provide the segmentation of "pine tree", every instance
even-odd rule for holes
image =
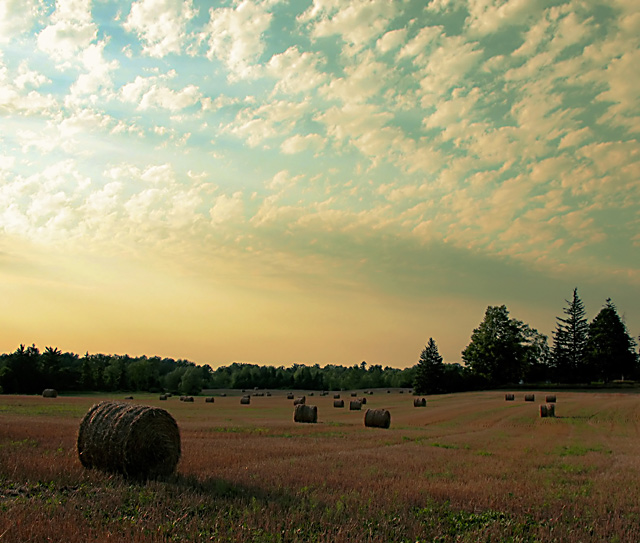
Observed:
[[[429,338],[428,343],[422,351],[417,365],[414,386],[416,393],[421,394],[434,394],[442,392],[442,379],[444,375],[443,357],[439,354],[437,346],[433,338]]]
[[[574,288],[572,301],[565,300],[568,305],[563,311],[567,318],[557,317],[557,326],[554,334],[553,363],[557,379],[561,382],[581,382],[590,380],[585,358],[586,354],[589,326],[585,314],[584,306],[578,295],[578,289]]]
[[[633,379],[637,371],[637,357],[635,351],[636,344],[634,339],[630,337],[625,325],[619,316],[616,307],[608,298],[605,305],[589,325],[589,334],[587,344],[587,357],[592,380],[601,380],[606,382],[616,379]]]

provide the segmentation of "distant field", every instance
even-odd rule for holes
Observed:
[[[429,397],[426,408],[413,408],[413,395],[384,389],[368,396],[363,411],[348,411],[350,393],[342,393],[346,408],[333,409],[333,395],[307,397],[307,403],[318,406],[318,424],[294,424],[292,403],[281,390],[268,397],[252,397],[250,406],[239,405],[239,390],[206,404],[202,396],[193,403],[180,402],[176,396],[160,402],[158,395],[134,395],[134,402],[168,409],[180,426],[183,454],[175,477],[143,484],[83,469],[74,445],[79,422],[89,407],[107,396],[45,398],[22,396],[0,396],[0,542],[88,541],[143,542],[196,541],[243,542],[455,542],[500,541],[527,542],[640,541],[640,396],[633,393],[557,392],[556,419],[541,419],[538,411],[546,393],[538,391],[534,402],[524,402],[524,393],[516,392],[514,402],[505,402],[504,392],[483,392]],[[391,429],[364,428],[363,421],[366,407],[390,409]],[[123,400],[124,394],[109,397]]]

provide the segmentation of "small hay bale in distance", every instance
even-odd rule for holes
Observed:
[[[294,411],[294,422],[303,423],[317,423],[317,406],[308,405],[304,404],[296,404]]]
[[[527,402],[531,402],[535,401],[535,394],[525,394],[524,399]]]
[[[390,412],[385,409],[367,409],[366,413],[365,411],[364,423],[366,427],[389,428],[391,420]]]
[[[135,398],[132,396],[128,396],[123,399],[127,400],[132,400]]]
[[[335,400],[335,398],[333,402],[333,407],[336,408],[344,408],[344,400],[340,399]]]
[[[112,473],[120,473],[126,477],[147,479],[172,474],[175,470],[181,455],[180,431],[175,420],[165,409],[121,402],[103,401],[90,408],[80,423],[77,438],[77,451],[81,464],[86,468]]]
[[[414,401],[414,407],[426,407],[427,403],[426,399],[424,398],[415,398]]]
[[[548,403],[556,403],[556,395],[547,395],[545,399],[545,402]]]
[[[294,394],[292,393],[288,393],[287,395],[287,399],[292,400],[294,399]]]
[[[205,403],[214,403],[214,397],[206,397],[205,399]]]
[[[362,404],[359,400],[351,400],[349,406],[350,404],[350,410],[361,410]]]
[[[338,399],[340,399],[340,394],[334,394],[333,398],[337,400]]]
[[[511,393],[507,393],[506,395],[505,393],[505,401],[514,401],[515,397],[515,395]]]
[[[44,389],[42,393],[42,397],[45,398],[57,398],[58,394],[58,392],[54,389],[48,388],[50,389]]]
[[[306,398],[305,396],[301,396],[301,397],[296,398],[293,403],[294,406],[298,405],[302,405],[306,403]]]
[[[242,396],[240,402],[241,405],[249,405],[250,403],[250,396],[246,395],[244,396]]]
[[[541,404],[540,407],[540,416],[543,418],[551,417],[555,417],[555,404],[551,403],[547,404]]]
[[[357,393],[356,392],[352,392],[351,395],[351,397],[357,397]]]
[[[361,397],[363,398],[359,398],[359,402],[360,401],[362,405],[364,405],[368,402],[367,401],[366,397]]]
[[[159,396],[159,400],[164,401],[168,400],[167,399],[167,395],[163,395],[165,394]]]
[[[186,402],[194,402],[194,398],[191,396],[186,396],[183,401]]]

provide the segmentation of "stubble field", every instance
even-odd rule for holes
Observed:
[[[161,402],[156,395],[136,396],[133,402],[165,408],[178,420],[183,454],[174,477],[142,483],[82,468],[76,454],[76,432],[86,410],[105,396],[43,398],[22,396],[0,396],[0,542],[88,541],[141,542],[196,541],[243,542],[350,542],[515,541],[529,542],[640,541],[640,396],[632,393],[557,392],[556,419],[540,418],[538,409],[546,394],[536,391],[536,402],[524,402],[524,393],[516,393],[515,402],[505,402],[504,393],[493,391],[429,397],[425,408],[413,408],[413,396],[382,390],[368,397],[362,411],[349,411],[349,393],[342,393],[346,408],[333,408],[333,395],[307,397],[307,403],[318,406],[318,424],[294,424],[292,403],[282,391],[267,397],[252,397],[250,406],[240,405],[238,395],[217,396],[212,404],[197,396],[194,403],[181,402],[175,397]],[[364,428],[365,407],[390,409],[391,429]]]

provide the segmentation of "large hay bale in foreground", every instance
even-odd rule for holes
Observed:
[[[350,401],[350,410],[361,410],[362,403],[358,400],[354,400]]]
[[[58,396],[58,392],[54,389],[44,389],[42,393],[42,397],[47,398],[55,398]]]
[[[390,412],[385,409],[367,409],[366,413],[365,411],[364,423],[366,427],[389,428],[391,419]]]
[[[555,417],[555,404],[551,403],[549,404],[541,404],[540,407],[540,415],[542,418],[551,417]]]
[[[294,415],[294,422],[305,423],[317,423],[317,406],[308,405],[304,404],[299,404],[295,406]]]
[[[85,468],[94,468],[102,471],[122,474],[127,477],[142,478],[150,478],[170,474],[174,472],[181,455],[181,446],[179,429],[174,418],[164,409],[113,401],[103,401],[93,406],[85,415],[79,427],[77,439],[77,449],[80,461]]]
[[[556,396],[554,395],[547,395],[545,399],[546,403],[555,403],[556,401]]]
[[[424,398],[415,398],[414,401],[414,407],[426,407],[427,403],[426,399]]]
[[[507,393],[506,395],[505,393],[505,401],[514,401],[515,397],[515,395],[511,393]]]
[[[334,400],[333,405],[334,408],[344,408],[344,400],[340,399],[336,400]]]
[[[306,398],[305,396],[301,396],[301,397],[296,398],[293,403],[294,406],[299,405],[305,404],[306,402]]]
[[[525,394],[524,400],[528,402],[531,402],[535,401],[535,394]]]

